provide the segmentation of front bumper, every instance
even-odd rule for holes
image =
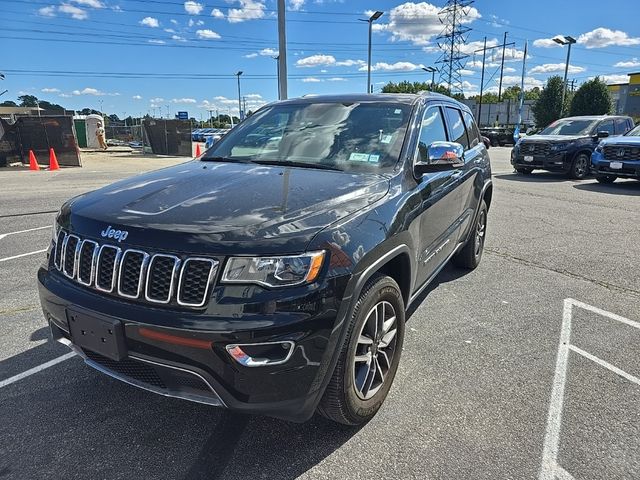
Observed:
[[[533,155],[530,161],[525,160],[525,156],[518,151],[514,150],[511,157],[511,164],[517,168],[526,168],[539,169],[557,172],[561,172],[566,173],[571,167],[572,157],[566,152],[553,152],[545,156],[537,155]]]
[[[605,159],[601,153],[595,152],[593,153],[591,161],[591,172],[595,175],[615,175],[616,177],[635,178],[640,178],[640,159],[636,160],[625,160],[621,161]],[[612,163],[622,164],[622,168],[611,168]]]
[[[210,304],[205,311],[186,311],[117,300],[107,297],[69,281],[57,272],[41,268],[38,273],[38,286],[43,311],[55,339],[69,346],[83,357],[87,364],[117,379],[160,394],[223,407],[243,412],[263,414],[293,421],[305,421],[312,416],[323,392],[326,376],[331,374],[329,366],[338,349],[331,340],[347,277],[325,280],[321,284],[271,292],[256,286],[216,286],[212,291]],[[69,321],[70,312],[81,312],[88,316],[121,323],[127,352],[124,358],[116,360],[75,344]],[[265,343],[293,345],[293,351],[284,362],[256,367],[244,365],[232,357],[226,347],[235,344],[251,345]],[[168,343],[164,338],[189,338],[187,344]],[[151,337],[143,331],[155,332]]]

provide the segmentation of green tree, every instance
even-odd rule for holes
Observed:
[[[38,103],[38,100],[36,96],[30,95],[22,95],[18,97],[18,101],[20,102],[19,106],[24,107],[37,107]]]
[[[382,87],[382,93],[413,93],[413,94],[425,91],[432,91],[431,86],[431,82],[410,82],[405,80],[398,83],[390,82]],[[446,95],[450,95],[449,90],[443,86],[435,83],[433,90],[434,92]],[[450,96],[459,100],[464,99],[464,95],[460,93],[457,93]]]
[[[550,124],[554,121],[562,117],[562,111],[567,109],[561,109],[563,85],[563,79],[559,76],[553,76],[548,79],[546,84],[532,108],[532,110],[536,118],[536,125],[541,128]]]
[[[0,106],[11,107],[15,107],[19,106],[16,103],[16,102],[8,100],[9,101],[5,101],[1,103],[0,102]]]
[[[610,113],[611,109],[611,99],[608,87],[605,82],[598,77],[582,84],[572,98],[570,112],[571,115],[600,115]]]

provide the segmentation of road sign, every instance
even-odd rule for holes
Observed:
[[[177,114],[177,118],[183,120],[188,120],[188,112],[184,111],[178,111]]]

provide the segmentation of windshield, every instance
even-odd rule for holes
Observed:
[[[640,136],[640,125],[637,126],[625,134],[627,136]]]
[[[562,119],[554,122],[538,134],[541,135],[589,135],[598,121],[596,120],[574,119]]]
[[[206,153],[201,160],[253,161],[257,163],[284,164],[295,162],[296,166],[376,171],[394,167],[399,158],[411,111],[410,105],[375,102],[358,103],[318,103],[278,104],[262,109],[231,131],[210,149]]]

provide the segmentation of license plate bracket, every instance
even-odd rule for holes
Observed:
[[[119,361],[127,356],[127,350],[125,340],[123,324],[118,320],[106,318],[100,318],[83,312],[72,310],[67,310],[68,322],[73,343],[77,346],[90,350],[113,360]]]
[[[623,163],[614,161],[615,162],[610,162],[609,167],[610,169],[614,169],[618,170],[623,168]]]

